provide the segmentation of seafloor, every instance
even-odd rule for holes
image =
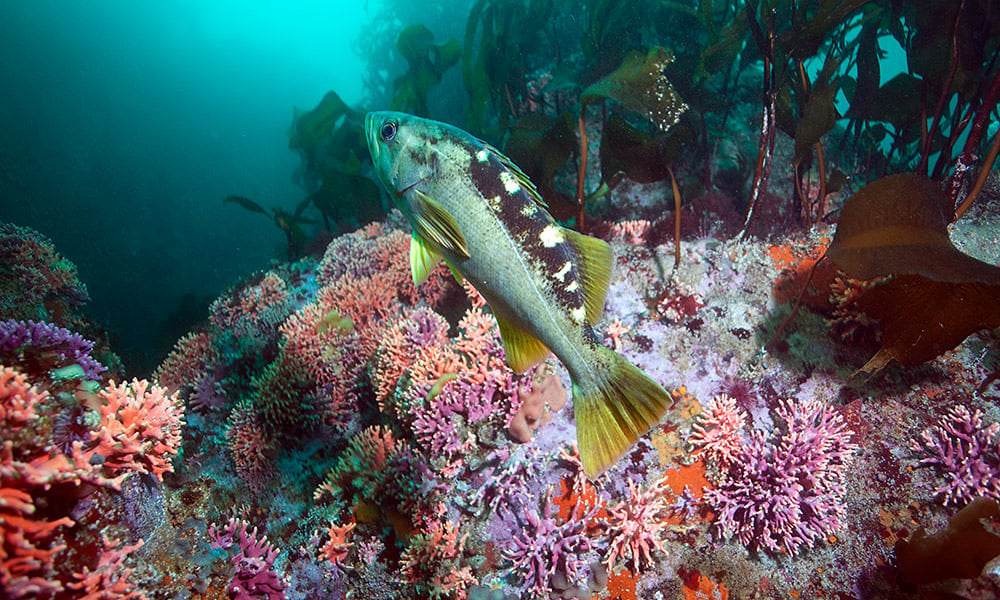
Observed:
[[[1000,383],[985,383],[1000,362],[996,333],[976,333],[952,351],[917,367],[890,365],[876,375],[854,374],[879,347],[872,323],[805,305],[774,341],[807,272],[834,235],[833,224],[736,238],[726,201],[708,196],[687,207],[678,266],[674,267],[673,217],[592,220],[585,229],[610,241],[617,262],[598,336],[671,391],[676,402],[666,417],[608,472],[588,482],[577,460],[569,377],[555,359],[520,377],[505,369],[495,324],[473,290],[459,285],[443,266],[418,290],[408,281],[407,232],[398,215],[333,240],[320,260],[306,259],[247,277],[212,304],[207,322],[182,339],[155,375],[154,386],[110,387],[104,376],[58,373],[73,357],[31,351],[31,340],[4,346],[3,402],[3,585],[10,598],[618,598],[993,598],[1000,594],[1000,571],[981,565],[998,552],[996,537],[976,519],[917,549],[906,540],[947,529],[950,519],[976,496],[1000,496]],[[992,264],[1000,263],[1000,211],[992,191],[950,230],[959,249]],[[649,215],[649,190],[636,186],[618,189],[619,214]]]

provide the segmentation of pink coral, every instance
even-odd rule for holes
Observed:
[[[184,408],[176,393],[168,394],[166,390],[145,380],[133,380],[133,382],[117,384],[113,382],[99,392],[102,403],[99,409],[101,426],[91,436],[91,448],[102,457],[104,470],[113,476],[134,471],[150,474],[162,482],[163,472],[173,471],[171,460],[180,448],[182,427],[184,422]]]
[[[412,537],[409,545],[404,551],[401,558],[401,573],[405,580],[416,585],[418,590],[428,593],[431,598],[465,598],[465,590],[476,582],[470,566],[464,564],[463,550],[467,534],[460,537],[458,525],[449,521],[443,524],[436,522],[431,522],[426,530]]]
[[[206,366],[211,356],[211,340],[207,333],[190,332],[175,343],[174,347],[155,372],[153,378],[160,385],[174,392],[186,387],[193,386],[200,373]]]
[[[275,449],[273,441],[267,436],[252,403],[245,399],[236,404],[229,416],[224,434],[231,457],[241,478],[254,488],[258,487],[262,481],[262,475],[269,470],[269,462]]]
[[[949,408],[936,425],[923,431],[919,438],[911,440],[910,445],[912,450],[923,456],[919,465],[934,467],[942,474],[945,482],[934,490],[935,495],[943,496],[943,505],[955,504],[963,505],[975,498],[982,496],[1000,500],[1000,422],[984,426],[982,410],[970,411],[966,406],[957,405]]]
[[[319,559],[324,561],[336,567],[342,567],[350,549],[355,543],[347,541],[348,534],[356,527],[357,523],[353,522],[343,526],[339,526],[331,522],[327,531],[329,539],[319,550]]]
[[[131,553],[143,545],[142,540],[132,545],[120,545],[118,540],[112,540],[105,537],[95,568],[84,567],[80,572],[73,574],[75,581],[66,585],[80,594],[73,597],[83,600],[143,600],[147,597],[141,592],[134,591],[128,579],[135,569],[122,568],[124,561]]]
[[[795,554],[803,547],[811,547],[843,528],[846,510],[843,503],[847,468],[857,447],[851,440],[853,433],[838,413],[818,400],[809,400],[798,403],[785,399],[775,411],[784,426],[771,441],[759,430],[752,431],[749,437],[726,461],[721,454],[717,465],[722,471],[713,488],[705,490],[704,499],[716,515],[717,530],[721,538],[735,537],[751,550],[763,549],[769,552]]]
[[[716,461],[722,464],[728,464],[737,456],[742,444],[742,431],[747,421],[746,414],[737,405],[735,400],[726,394],[720,394],[712,399],[704,408],[704,412],[699,414],[693,426],[690,441],[696,450],[704,452],[710,461]]]
[[[605,558],[605,563],[609,571],[621,559],[634,576],[653,566],[652,551],[666,552],[663,543],[664,533],[668,525],[665,517],[668,509],[665,500],[665,493],[668,488],[667,479],[661,478],[641,493],[633,482],[629,480],[629,497],[608,509],[608,517],[601,521],[609,540],[609,545]]]
[[[16,370],[6,367],[0,366],[0,427],[10,430],[16,430],[21,428],[37,417],[36,406],[47,397],[47,392],[39,392],[36,388],[29,384],[25,375]]]
[[[278,554],[278,549],[263,535],[259,536],[256,527],[251,530],[248,523],[241,519],[231,518],[225,526],[218,528],[213,525],[208,530],[212,548],[228,550],[229,562],[236,569],[227,591],[231,600],[257,600],[263,598],[270,600],[284,600],[285,583],[273,566]]]
[[[62,591],[64,587],[57,576],[55,564],[56,557],[66,549],[65,545],[55,543],[56,537],[61,528],[71,526],[74,522],[66,516],[50,521],[35,517],[36,507],[34,498],[27,490],[18,465],[13,459],[10,441],[6,443],[0,455],[0,521],[3,525],[0,529],[0,585],[11,598],[34,598]]]

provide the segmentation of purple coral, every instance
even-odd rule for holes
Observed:
[[[717,516],[716,525],[719,536],[725,538],[734,537],[753,551],[762,549],[768,552],[795,554],[803,547],[812,547],[818,542],[842,529],[845,510],[843,503],[845,471],[858,446],[850,441],[853,434],[839,414],[816,399],[798,404],[787,400],[781,402],[775,413],[786,424],[771,441],[760,431],[755,429],[728,461],[716,461],[722,472],[716,487],[705,490],[704,499]]]
[[[108,369],[90,356],[94,343],[71,331],[49,323],[19,320],[0,321],[0,354],[11,356],[15,364],[27,363],[27,371],[34,371],[36,365],[44,365],[45,370],[64,367],[74,364],[79,365],[83,370],[85,377],[92,380],[98,380],[100,375]]]
[[[278,554],[277,548],[270,543],[265,536],[257,537],[257,529],[249,530],[249,525],[241,519],[230,518],[226,526],[218,529],[214,526],[209,527],[212,549],[223,549],[228,551],[230,555],[229,561],[236,570],[228,588],[229,597],[234,600],[255,600],[264,597],[270,600],[285,600],[285,585],[272,566]]]
[[[597,507],[585,514],[580,514],[579,505],[564,523],[559,523],[557,515],[553,515],[552,491],[550,487],[542,500],[542,511],[530,510],[523,494],[516,498],[520,506],[514,511],[509,511],[503,521],[512,527],[515,532],[510,538],[504,553],[523,582],[521,590],[539,597],[547,597],[554,584],[564,587],[572,586],[586,588],[594,577],[592,562],[594,548],[586,530],[586,523],[595,517]]]
[[[944,495],[943,504],[947,506],[953,503],[963,505],[983,495],[1000,501],[1000,422],[983,427],[983,414],[980,410],[970,411],[966,406],[958,405],[949,408],[937,425],[923,431],[920,437],[911,441],[911,449],[924,456],[919,465],[935,467],[944,477],[944,483],[935,489],[935,495]]]

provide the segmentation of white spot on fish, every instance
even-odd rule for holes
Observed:
[[[480,149],[476,154],[476,158],[478,162],[483,163],[488,161],[490,155],[488,150],[484,149]]]
[[[500,179],[505,189],[509,193],[514,194],[520,190],[520,186],[513,174],[508,171],[500,171]]]
[[[537,208],[534,202],[526,202],[522,207],[520,211],[522,216],[529,217],[533,215],[537,212]]]
[[[565,277],[572,268],[572,263],[567,261],[559,271],[555,273],[555,277],[561,282],[565,281]]]
[[[579,288],[578,283],[575,279],[574,281],[570,282],[565,288],[567,292],[574,292]]]
[[[565,238],[561,227],[554,224],[548,224],[542,231],[539,237],[545,247],[550,248],[555,246],[563,242]]]
[[[502,203],[502,200],[500,196],[494,196],[488,200],[488,204],[491,209],[495,212],[500,212]]]
[[[573,320],[578,323],[582,323],[586,316],[586,309],[582,306],[571,310],[570,315]]]

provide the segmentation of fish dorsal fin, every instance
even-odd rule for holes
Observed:
[[[586,315],[586,322],[592,326],[600,320],[610,283],[612,256],[610,246],[602,240],[582,234],[572,230],[565,229],[564,233],[569,243],[574,246],[579,257],[580,281],[584,296]]]
[[[410,244],[410,259],[411,273],[415,287],[425,282],[429,275],[436,267],[442,256],[439,252],[426,243],[420,236],[415,233],[412,236]]]
[[[546,358],[551,351],[540,341],[529,333],[511,323],[500,316],[495,315],[505,352],[507,364],[517,373],[523,373]]]
[[[501,164],[511,172],[520,186],[537,205],[542,208],[548,208],[546,203],[538,191],[535,185],[525,173],[508,157],[494,147],[487,144],[486,149],[497,157]]]
[[[419,190],[414,190],[417,200],[414,204],[413,210],[414,216],[415,233],[427,243],[429,242],[435,249],[440,249],[465,258],[469,258],[467,243],[455,219],[442,205]]]

